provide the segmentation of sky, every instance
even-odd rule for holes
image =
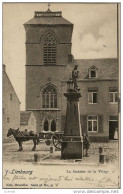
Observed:
[[[72,39],[72,53],[75,59],[105,58],[113,58],[117,57],[117,4],[94,4],[72,3],[51,3],[50,6],[51,11],[62,11],[62,16],[69,21],[74,24]],[[20,109],[25,111],[25,67],[26,61],[25,38],[25,30],[23,24],[28,21],[34,17],[34,11],[45,11],[49,8],[47,3],[3,3],[3,62],[6,66],[6,71],[21,103]]]

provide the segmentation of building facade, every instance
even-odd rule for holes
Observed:
[[[20,127],[20,102],[13,87],[9,78],[7,74],[5,69],[5,65],[3,65],[3,101],[2,105],[3,105],[2,109],[3,113],[3,140],[7,138],[7,133],[9,128],[11,128],[16,129]]]
[[[82,97],[80,99],[80,103],[81,123],[83,132],[88,133],[91,141],[107,141],[110,139],[114,139],[115,132],[118,127],[118,63],[117,59],[107,59],[75,60],[71,53],[72,41],[73,24],[63,18],[61,12],[51,12],[49,9],[45,12],[35,12],[34,18],[24,24],[26,35],[26,111],[31,111],[35,114],[37,129],[38,132],[45,131],[63,131],[64,127],[66,110],[66,99],[63,94],[67,91],[66,82],[71,76],[72,69],[76,63],[78,65],[79,75],[78,84],[81,90]]]
[[[30,111],[21,111],[20,114],[20,131],[25,131],[25,130],[29,131],[33,131],[36,132],[37,131],[36,126],[36,119],[34,113]]]

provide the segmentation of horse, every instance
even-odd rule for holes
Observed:
[[[14,129],[10,128],[8,131],[7,136],[8,137],[12,135],[13,135],[15,139],[18,143],[19,145],[19,150],[17,151],[21,151],[23,150],[22,143],[26,141],[33,140],[34,145],[32,149],[32,151],[35,151],[36,147],[37,144],[38,146],[39,140],[39,134],[33,131],[26,132],[28,131],[24,130],[26,131],[20,131],[18,127],[18,129]]]

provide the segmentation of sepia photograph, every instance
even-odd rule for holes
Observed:
[[[70,3],[46,2],[42,3],[4,2],[2,5],[2,18],[3,47],[2,54],[3,59],[2,70],[2,188],[5,189],[121,189],[121,181],[120,166],[121,162],[120,153],[120,109],[120,35],[120,3]]]

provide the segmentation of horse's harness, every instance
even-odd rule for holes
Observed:
[[[12,135],[16,138],[19,137],[25,137],[25,134],[22,132],[18,130],[13,130],[15,129],[12,130],[13,132],[11,135],[14,134]],[[12,136],[10,136],[10,137],[11,137]]]

